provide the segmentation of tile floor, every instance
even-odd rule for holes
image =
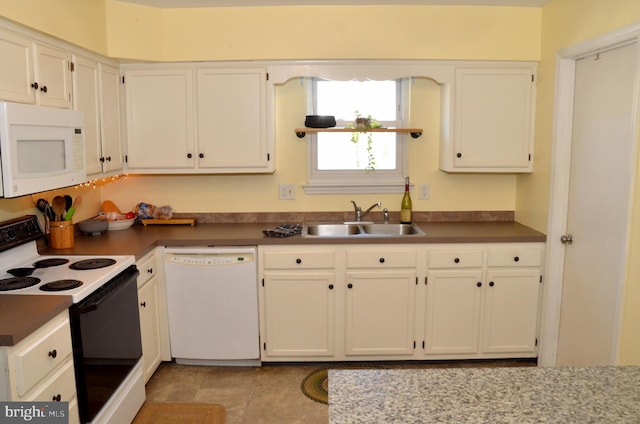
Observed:
[[[170,363],[163,363],[148,383],[146,388],[148,401],[163,402],[199,402],[224,404],[227,411],[226,424],[312,424],[328,422],[328,406],[314,401],[306,397],[300,389],[301,381],[311,372],[328,364],[309,363],[295,364],[265,364],[261,367],[215,367],[189,366]],[[395,362],[373,363],[377,366],[413,368],[437,367],[482,366],[496,367],[501,366],[535,366],[535,359],[514,361],[431,362]]]

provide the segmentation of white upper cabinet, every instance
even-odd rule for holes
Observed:
[[[71,73],[70,68],[71,52],[42,43],[38,43],[9,31],[0,30],[0,56],[3,60],[3,65],[0,69],[0,99],[10,101],[65,108],[71,108]]]
[[[521,173],[532,172],[534,107],[535,97],[535,65],[524,65],[520,67],[507,67],[457,68],[455,72],[455,83],[442,115],[451,119],[444,119],[440,156],[440,169],[450,172],[486,172]]]
[[[193,110],[193,71],[189,68],[170,68],[154,67],[143,69],[126,69],[124,73],[127,139],[127,169],[139,172],[158,172],[162,169],[169,171],[182,172],[195,168]]]
[[[92,58],[74,54],[73,91],[74,109],[84,112],[84,121],[86,169],[88,175],[105,174],[112,174],[123,170],[123,159],[121,141],[119,78],[119,71],[117,67],[100,62]]]
[[[265,97],[266,93],[266,72],[264,68],[207,68],[197,70],[197,118],[198,166],[202,168],[211,168],[223,171],[235,172],[240,170],[264,172],[269,169],[270,160],[267,141]]]
[[[175,64],[164,64],[155,66],[129,66],[124,68],[127,124],[127,167],[131,172],[148,173],[240,173],[273,172],[273,163],[267,128],[267,107],[266,72],[265,68],[241,67],[228,68],[223,66],[186,64],[180,67]]]

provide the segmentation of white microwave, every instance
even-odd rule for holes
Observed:
[[[80,184],[87,181],[85,166],[84,139],[83,133],[84,117],[82,112],[64,109],[6,102],[0,102],[0,158],[1,174],[0,197],[10,198]]]

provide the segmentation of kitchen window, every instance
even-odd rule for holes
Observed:
[[[312,134],[308,152],[308,182],[304,189],[307,194],[344,193],[395,193],[402,184],[407,167],[406,135],[392,132],[376,133],[355,131],[334,133],[328,132],[320,132]],[[313,78],[308,82],[308,114],[323,115],[333,115],[336,119],[336,127],[353,127],[356,116],[372,117],[372,126],[392,128],[402,127],[407,112],[408,92],[408,81],[404,79],[380,81],[338,81]]]

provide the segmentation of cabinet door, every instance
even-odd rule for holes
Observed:
[[[125,85],[127,128],[127,162],[128,168],[142,171],[146,169],[153,170],[162,168],[179,170],[193,168],[195,164],[193,136],[193,78],[191,69],[154,69],[152,70],[126,70],[125,75]]]
[[[98,66],[98,62],[88,58],[80,56],[75,56],[74,60],[75,68],[73,74],[74,109],[84,112],[85,163],[87,175],[96,174],[102,172],[101,157],[100,114],[98,85],[99,87]]]
[[[482,269],[464,271],[450,270],[430,271],[427,275],[426,302],[425,335],[425,353],[430,354],[462,354],[477,353],[479,348],[479,334],[481,309],[483,293]]]
[[[198,168],[214,168],[219,171],[258,172],[265,172],[269,165],[267,145],[266,114],[266,71],[262,68],[235,68],[231,69],[220,68],[216,69],[198,69],[197,74],[197,108]]]
[[[335,284],[333,272],[265,272],[264,277],[262,319],[264,323],[262,337],[264,353],[267,357],[290,356],[326,356],[328,359],[335,354]]]
[[[414,347],[415,298],[416,282],[416,270],[373,271],[354,271],[346,273],[346,307],[345,328],[346,355],[412,355]]]
[[[99,66],[100,88],[100,100],[101,106],[100,110],[101,126],[102,154],[102,171],[106,173],[111,173],[119,171],[123,169],[123,159],[121,137],[120,104],[120,84],[119,71],[116,67],[100,63]]]
[[[454,105],[453,143],[451,151],[447,151],[441,166],[447,171],[470,172],[532,172],[531,156],[533,139],[532,124],[533,116],[534,86],[532,69],[480,69],[466,68],[456,70]]]
[[[145,375],[145,381],[149,380],[161,361],[158,304],[158,288],[157,279],[153,278],[141,287],[138,292],[139,304],[139,310],[141,330],[141,336],[143,356],[142,356]]]
[[[35,80],[39,86],[36,93],[37,99],[37,103],[41,105],[64,108],[71,108],[71,73],[70,69],[71,53],[48,45],[35,44],[34,52],[35,56]]]
[[[33,70],[32,44],[30,40],[16,35],[10,32],[0,31],[0,56],[2,59],[2,66],[0,66],[0,99],[2,100],[25,103],[35,103],[35,93],[31,85],[34,83]]]
[[[487,272],[487,284],[485,297],[483,343],[482,351],[486,353],[504,353],[535,352],[539,304],[540,274],[539,270],[513,269],[496,270],[490,269]]]

